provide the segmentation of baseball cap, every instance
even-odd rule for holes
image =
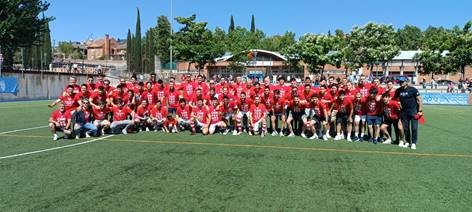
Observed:
[[[410,80],[406,77],[401,77],[403,78],[399,78],[398,82],[399,80],[399,83],[402,83]]]

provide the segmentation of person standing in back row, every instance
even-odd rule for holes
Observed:
[[[404,79],[400,81],[401,87],[396,90],[394,97],[400,101],[401,105],[401,111],[400,116],[404,130],[405,134],[405,142],[402,147],[409,147],[411,143],[411,149],[416,149],[416,146],[418,138],[418,120],[423,114],[423,108],[422,99],[419,92],[415,87],[409,86],[408,79]]]

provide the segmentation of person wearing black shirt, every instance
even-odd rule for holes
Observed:
[[[400,81],[401,87],[396,90],[395,95],[395,99],[399,99],[401,106],[401,111],[400,116],[403,126],[405,133],[405,143],[400,142],[399,146],[407,148],[411,144],[411,149],[416,149],[416,145],[418,138],[418,118],[423,115],[423,108],[422,99],[418,90],[414,87],[408,85],[408,79]]]

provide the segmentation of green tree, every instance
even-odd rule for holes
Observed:
[[[302,36],[298,42],[292,47],[292,54],[296,57],[298,57],[308,64],[310,70],[315,73],[319,73],[323,74],[326,65],[333,63],[332,60],[334,53],[333,54],[334,46],[334,37],[325,35],[305,34],[307,35]]]
[[[452,65],[453,69],[452,72],[456,72],[458,70],[462,75],[462,79],[465,80],[465,67],[472,64],[472,32],[471,30],[472,20],[465,24],[462,30],[455,30],[452,34],[452,40],[451,44],[450,53],[447,58],[447,62]]]
[[[396,44],[395,39],[395,33],[394,28],[390,25],[377,24],[373,23],[369,23],[361,27],[355,26],[348,36],[348,43],[347,48],[349,48],[348,52],[351,52],[353,55],[353,60],[359,62],[363,64],[368,64],[370,73],[372,73],[374,65],[378,64],[382,64],[394,58],[399,52],[399,48]]]
[[[424,74],[430,74],[433,76],[436,74],[440,74],[444,73],[451,72],[453,68],[452,64],[450,64],[450,59],[448,53],[451,48],[453,40],[453,36],[450,31],[447,30],[442,27],[428,27],[424,32],[422,43],[421,42],[422,51],[415,55],[414,60],[420,64],[421,70]]]
[[[161,63],[164,64],[169,63],[170,59],[170,52],[171,32],[171,28],[170,23],[166,16],[159,16],[157,20],[157,25],[154,31],[154,41],[156,50],[156,54],[160,57]]]
[[[251,33],[255,33],[256,31],[255,20],[254,15],[252,15],[251,20]]]
[[[183,26],[175,35],[175,46],[176,54],[179,59],[188,61],[195,64],[199,71],[203,68],[206,64],[214,62],[214,58],[221,56],[224,52],[223,47],[214,39],[211,31],[206,28],[207,22],[195,22],[196,16],[195,14],[187,18],[183,17],[176,17],[176,21]],[[190,63],[188,69],[190,69]]]
[[[152,73],[155,71],[154,68],[154,56],[156,55],[155,48],[156,50],[155,46],[156,46],[154,42],[155,41],[154,36],[154,28],[150,28],[146,33],[145,45],[144,56],[145,54],[144,61],[144,70],[148,73]]]
[[[54,19],[50,17],[41,18],[38,16],[48,9],[50,3],[38,0],[10,0],[6,1],[0,1],[0,44],[2,53],[5,58],[2,66],[9,67],[13,66],[13,57],[15,50],[19,47],[28,47],[32,45],[38,40],[39,32],[45,31],[45,24]]]
[[[143,61],[142,60],[142,43],[141,39],[142,39],[141,35],[141,31],[140,12],[138,7],[137,10],[137,16],[135,34],[135,39],[133,44],[134,48],[133,55],[134,53],[134,58],[133,56],[135,67],[134,66],[136,72],[142,72],[143,71],[142,66]]]
[[[235,27],[234,20],[233,16],[231,14],[230,20],[230,24],[228,29],[228,33],[232,33],[230,32],[234,31]]]
[[[132,64],[133,48],[132,43],[133,45],[132,35],[130,29],[128,29],[127,36],[127,41],[126,55],[127,67],[128,71],[133,72],[134,72],[134,70],[132,66]]]
[[[71,42],[61,41],[63,42],[59,42],[58,47],[59,52],[65,57],[63,58],[70,58],[70,57],[74,51],[74,47]]]
[[[402,28],[397,30],[395,38],[395,40],[397,44],[401,50],[415,50],[420,49],[423,36],[421,29],[415,26],[410,25],[406,25]]]
[[[52,61],[52,48],[50,32],[49,24],[47,21],[45,25],[45,30],[43,38],[43,44],[42,49],[43,47],[43,64],[46,69]]]

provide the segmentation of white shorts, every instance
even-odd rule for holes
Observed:
[[[355,115],[354,118],[355,123],[356,122],[360,122],[362,119],[362,122],[365,122],[366,120],[366,115]]]
[[[259,128],[261,128],[263,124],[263,120],[264,121],[266,120],[262,118],[260,120],[252,124],[253,130],[255,132],[259,131]]]

